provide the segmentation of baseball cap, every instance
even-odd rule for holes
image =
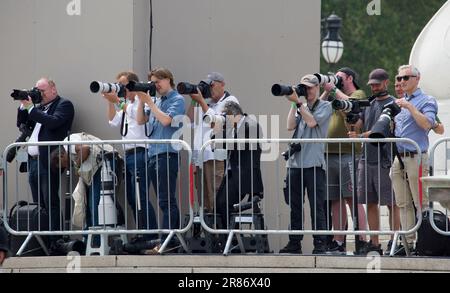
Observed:
[[[389,76],[387,72],[383,69],[379,68],[380,69],[375,69],[369,74],[369,78],[368,85],[375,84],[380,84],[381,82],[389,79]]]
[[[360,88],[357,83],[358,79],[358,76],[356,72],[352,69],[348,67],[344,67],[340,69],[339,68],[338,72],[342,72],[349,76],[352,76],[353,78],[353,83],[356,89],[360,89]]]
[[[223,82],[225,82],[225,80],[222,74],[217,72],[212,72],[210,73],[209,73],[206,79],[202,80],[204,82],[208,84],[210,84],[214,81]]]
[[[319,81],[317,77],[315,75],[309,74],[304,76],[303,76],[300,82],[300,84],[301,84],[305,85],[309,87],[313,87],[319,85]]]

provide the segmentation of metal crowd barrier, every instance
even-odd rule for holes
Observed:
[[[263,153],[272,147],[276,148],[278,154],[273,161],[261,161],[261,170],[264,178],[270,180],[263,180],[264,188],[264,195],[261,200],[257,194],[247,194],[247,201],[243,201],[244,197],[240,194],[242,183],[240,178],[238,187],[241,201],[234,203],[235,210],[230,212],[228,199],[229,195],[227,189],[227,214],[225,223],[221,223],[220,218],[217,214],[218,206],[217,199],[214,197],[213,212],[204,212],[204,199],[203,176],[202,181],[199,215],[199,221],[205,232],[215,236],[217,241],[222,242],[223,255],[227,255],[234,249],[238,249],[242,252],[246,252],[246,246],[251,248],[258,253],[265,252],[264,243],[268,235],[320,235],[324,236],[335,235],[352,235],[362,237],[373,235],[393,235],[393,243],[389,255],[394,254],[399,236],[415,233],[420,227],[422,220],[422,205],[420,204],[417,214],[417,221],[411,229],[393,231],[389,229],[372,230],[368,228],[362,229],[362,227],[353,230],[342,228],[331,228],[331,220],[329,216],[330,207],[328,187],[327,190],[325,207],[326,215],[326,229],[319,230],[314,227],[307,229],[304,220],[306,203],[302,203],[303,215],[303,229],[297,230],[284,228],[290,223],[283,223],[283,216],[290,211],[292,201],[289,197],[289,207],[288,211],[280,195],[282,180],[279,170],[286,172],[285,162],[280,157],[279,144],[300,143],[304,146],[308,144],[347,144],[352,143],[354,148],[357,144],[380,143],[393,144],[399,142],[411,144],[420,155],[421,151],[417,143],[409,139],[395,138],[387,139],[216,139],[206,142],[200,150],[200,157],[202,162],[205,149],[209,146],[226,145],[225,150],[230,151],[229,146],[240,144],[252,144],[260,143],[263,147]],[[269,166],[275,167],[275,173],[265,174]],[[250,175],[243,179],[253,183],[253,170]],[[229,170],[229,157],[225,162],[225,175]],[[415,156],[420,167],[421,156]],[[354,211],[353,222],[359,222]],[[353,199],[355,194],[353,190],[356,185],[352,181],[352,186]],[[313,202],[318,203],[315,192]],[[231,177],[226,175],[223,184]],[[406,247],[407,247],[405,237],[401,237]],[[214,182],[214,189],[221,183]],[[394,194],[392,190],[390,195],[393,202]],[[251,235],[250,239],[246,239],[245,235]],[[243,206],[251,212],[245,212]],[[378,182],[379,187],[385,182]],[[350,208],[355,211],[356,205]],[[330,185],[327,178],[326,186]],[[328,155],[324,154],[326,162]],[[339,180],[339,186],[344,181]],[[408,247],[405,252],[409,255]],[[303,190],[301,195],[305,197]],[[317,206],[313,207],[317,212]],[[269,209],[268,203],[272,204]],[[380,201],[377,206],[380,208]],[[343,201],[341,196],[339,201]],[[262,216],[264,221],[260,221]],[[391,147],[391,156],[393,152]]]
[[[429,205],[430,211],[430,215],[434,215],[435,210],[444,213],[447,219],[449,218],[450,210],[450,180],[449,167],[448,163],[450,159],[450,138],[446,137],[438,140],[430,149],[430,166],[429,177],[422,177],[422,180],[425,185],[425,188],[428,193],[430,200]],[[450,236],[450,227],[447,220],[443,228],[437,226],[434,216],[430,216],[429,218],[431,225],[436,232],[446,236]],[[439,155],[444,156],[439,158],[435,157]],[[438,203],[442,207],[438,208]]]
[[[182,140],[108,140],[106,141],[78,141],[23,143],[15,143],[8,146],[3,153],[4,174],[3,179],[3,210],[5,217],[9,214],[13,205],[24,205],[28,207],[33,201],[28,180],[28,173],[23,174],[19,172],[21,166],[29,171],[30,166],[27,148],[31,146],[48,146],[47,157],[51,157],[50,147],[66,147],[66,151],[78,146],[84,145],[89,147],[90,154],[97,150],[103,150],[96,156],[90,156],[81,167],[89,174],[88,170],[100,162],[109,161],[112,172],[107,174],[100,171],[106,168],[103,164],[99,171],[85,176],[87,181],[91,180],[91,185],[83,185],[88,188],[99,180],[96,176],[100,176],[100,196],[103,201],[99,203],[99,208],[90,206],[90,212],[98,214],[98,222],[92,230],[72,224],[71,218],[75,207],[71,198],[76,180],[74,162],[69,160],[68,172],[64,176],[61,159],[56,164],[57,170],[52,174],[59,174],[55,176],[47,176],[47,180],[41,180],[42,171],[38,167],[38,188],[39,192],[37,206],[48,205],[46,214],[42,209],[38,209],[38,223],[31,222],[32,216],[28,208],[25,220],[17,217],[15,223],[10,223],[11,219],[5,220],[5,227],[11,235],[27,237],[16,254],[21,256],[34,236],[48,256],[48,248],[42,237],[69,236],[84,235],[90,237],[105,237],[115,235],[165,235],[158,252],[162,254],[176,235],[180,245],[187,251],[189,250],[183,238],[183,234],[190,229],[193,222],[193,207],[194,203],[193,194],[191,161],[192,153],[190,146]],[[124,144],[137,146],[145,144],[145,175],[147,179],[150,175],[148,149],[157,145],[168,144],[178,147],[178,152],[176,156],[178,167],[176,186],[169,186],[169,178],[167,189],[175,188],[178,211],[176,216],[179,220],[179,224],[172,224],[176,220],[169,214],[166,218],[169,224],[168,228],[164,226],[163,214],[160,210],[160,196],[154,196],[158,191],[155,186],[160,186],[158,172],[161,168],[158,164],[160,156],[168,155],[168,150],[164,153],[158,154],[156,162],[156,182],[153,182],[154,194],[150,190],[149,180],[146,180],[145,194],[141,194],[136,187],[135,202],[136,214],[132,214],[134,221],[129,221],[128,206],[132,210],[127,201],[127,183],[123,174],[127,172],[126,156],[123,149]],[[112,206],[119,215],[122,206],[124,211],[122,222],[108,219],[107,208]],[[59,198],[59,207],[52,206],[51,191],[51,183],[56,181]],[[149,212],[152,207],[155,211],[156,221],[156,227],[150,228]],[[11,163],[6,162],[7,155],[12,149],[16,149],[17,153],[15,160]],[[86,202],[91,196],[94,203],[94,187],[86,193]],[[139,185],[143,178],[141,173],[135,179],[131,184]],[[138,214],[145,208],[144,217],[144,227],[137,222],[143,218]],[[138,149],[134,148],[135,161],[134,166],[134,174],[139,174],[136,169],[137,165],[136,153]],[[142,207],[137,199],[145,196],[146,207]],[[189,219],[183,222],[182,218],[188,211]],[[59,156],[63,152],[61,148],[54,152]],[[109,145],[115,149],[112,153],[107,151]],[[46,167],[51,168],[53,163],[48,160]],[[35,158],[39,165],[42,154]],[[80,156],[88,155],[80,148]],[[48,197],[44,198],[40,192],[47,193]],[[122,178],[122,184],[118,185],[118,178]],[[169,195],[166,202],[171,207]],[[112,203],[107,200],[108,194],[112,199]],[[166,168],[169,176],[169,160]],[[38,229],[29,229],[36,224]],[[120,170],[119,161],[124,167]],[[40,186],[45,183],[49,188]],[[44,227],[48,221],[48,228]],[[56,213],[58,220],[54,219]],[[106,180],[107,175],[111,180]],[[12,229],[11,224],[16,228]]]

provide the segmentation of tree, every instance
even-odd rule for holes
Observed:
[[[322,0],[322,18],[326,18],[333,12],[342,18],[342,27],[340,32],[344,45],[344,53],[339,63],[335,65],[334,70],[347,65],[360,73],[359,84],[368,94],[370,89],[366,85],[368,75],[373,68],[385,68],[392,78],[389,90],[393,94],[393,85],[398,66],[408,63],[411,50],[419,34],[431,18],[447,0],[380,0],[381,15],[368,16],[367,11],[367,5],[373,1],[367,0]],[[329,65],[321,57],[321,69],[324,73],[329,70]]]

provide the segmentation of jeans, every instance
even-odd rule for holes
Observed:
[[[46,209],[49,214],[50,231],[59,231],[62,226],[62,221],[60,209],[59,186],[60,174],[57,172],[53,172],[47,169],[46,162],[43,162],[39,159],[30,158],[28,162],[29,174],[29,183],[31,190],[34,203],[39,203],[40,206]],[[61,237],[50,237],[52,241]]]
[[[133,215],[137,228],[144,230],[145,229],[157,229],[156,219],[154,209],[149,199],[149,189],[147,183],[147,174],[146,170],[147,154],[145,150],[136,150],[136,153],[132,152],[125,157],[126,165],[126,190],[128,203],[133,211]],[[139,196],[140,210],[136,202],[136,182],[138,182],[139,188]],[[144,239],[149,240],[154,239],[157,235],[145,234]]]
[[[163,220],[162,229],[179,229],[179,211],[175,194],[177,183],[178,167],[178,154],[174,153],[163,153],[150,158],[148,166],[148,174],[150,182],[153,186],[156,192],[160,208],[163,214]]]
[[[308,198],[310,205],[312,230],[327,230],[325,208],[325,172],[321,167],[315,167],[313,168],[289,168],[287,174],[286,181],[286,186],[284,190],[285,199],[288,204],[290,203],[290,210],[291,230],[304,230],[303,216],[305,188],[307,191]],[[314,235],[314,245],[326,241],[326,236]],[[303,240],[303,235],[289,235],[289,239],[292,241],[299,241]]]

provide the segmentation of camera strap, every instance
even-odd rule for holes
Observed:
[[[125,137],[128,133],[128,119],[126,117],[126,113],[127,112],[123,111],[122,116],[121,126],[120,130],[122,137]]]

